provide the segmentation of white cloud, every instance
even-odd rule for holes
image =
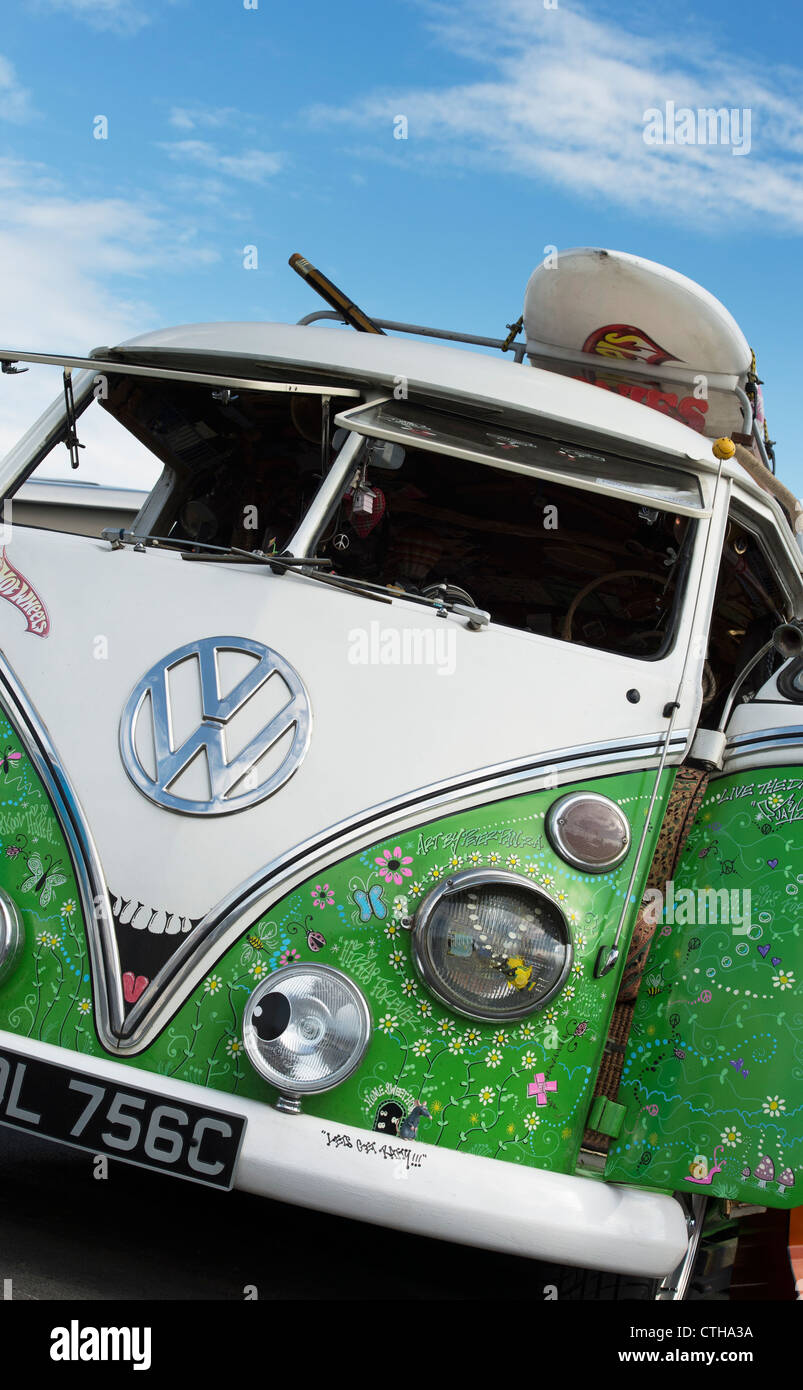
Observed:
[[[0,54],[0,118],[15,123],[24,123],[32,119],[36,113],[32,105],[30,92],[19,83],[13,64]]]
[[[66,12],[87,23],[95,29],[116,32],[122,35],[135,34],[151,22],[152,17],[142,0],[36,0],[35,8],[56,10]]]
[[[197,164],[218,174],[258,184],[279,172],[283,165],[282,155],[255,149],[247,149],[236,155],[222,151],[216,146],[203,140],[188,139],[181,141],[164,143],[161,147],[167,152],[171,159]]]
[[[169,116],[169,123],[177,129],[191,131],[199,127],[206,128],[217,128],[234,124],[242,125],[250,119],[235,108],[229,107],[216,108],[196,106],[197,107],[172,107]]]
[[[148,297],[148,276],[168,267],[179,272],[218,260],[218,253],[198,245],[191,226],[184,229],[160,209],[117,197],[83,198],[66,193],[48,168],[19,161],[0,160],[0,289],[2,306],[2,347],[83,355],[98,345],[115,343],[160,324],[162,312]],[[34,366],[25,376],[0,376],[0,456],[5,452],[60,390],[60,374],[53,369]],[[132,461],[141,451],[105,421],[107,450],[82,455],[85,476],[134,485],[137,475]],[[49,459],[46,472],[53,477],[56,470]]]
[[[428,7],[437,42],[482,67],[482,80],[450,85],[411,86],[376,92],[344,108],[314,107],[307,114],[313,125],[342,125],[376,133],[375,154],[410,163],[481,167],[548,180],[578,196],[627,207],[633,211],[714,226],[729,218],[764,217],[767,230],[803,229],[803,187],[797,157],[803,147],[803,117],[797,95],[803,75],[785,69],[751,68],[740,42],[729,53],[713,38],[690,45],[686,35],[634,35],[612,21],[594,19],[574,9],[545,9],[529,0],[497,0],[491,8],[478,0],[466,0],[457,15],[439,5]],[[737,158],[727,145],[647,145],[644,140],[644,113],[671,100],[678,107],[750,108],[752,151]],[[408,119],[408,140],[393,140],[393,119],[401,113]]]

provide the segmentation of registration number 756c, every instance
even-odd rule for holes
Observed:
[[[0,1053],[0,1123],[71,1145],[192,1180],[229,1189],[246,1124],[244,1118],[127,1086],[122,1087],[94,1075],[78,1073],[65,1066],[21,1055],[4,1047]]]

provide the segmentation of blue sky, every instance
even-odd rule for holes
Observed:
[[[803,471],[796,414],[802,371],[800,266],[803,231],[803,16],[785,3],[709,0],[705,7],[539,0],[464,0],[460,3],[285,0],[239,0],[20,0],[6,12],[0,42],[0,337],[11,346],[80,351],[171,323],[223,319],[296,319],[320,304],[285,263],[299,250],[351,293],[369,313],[499,336],[520,311],[526,280],[547,246],[601,245],[647,255],[697,279],[727,304],[757,351],[772,436],[778,440],[779,473],[800,495]],[[736,158],[728,148],[648,148],[643,141],[643,112],[669,100],[679,105],[750,108],[751,152]],[[0,443],[8,444],[43,398],[30,377],[2,383]],[[407,115],[408,139],[393,139],[393,117]],[[258,270],[243,269],[243,247],[257,246]],[[108,119],[108,140],[94,139],[96,116]]]

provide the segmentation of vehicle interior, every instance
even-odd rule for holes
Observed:
[[[694,531],[694,519],[644,503],[416,446],[414,438],[394,447],[366,438],[353,474],[316,548],[332,574],[428,598],[461,601],[488,612],[495,623],[642,659],[657,659],[671,647]],[[278,555],[287,547],[345,436],[330,425],[338,411],[353,406],[353,398],[332,398],[327,424],[319,395],[229,390],[198,384],[122,376],[111,378],[108,396],[99,403],[163,465],[162,477],[145,509],[148,534],[168,539],[187,549],[219,546]],[[747,661],[790,611],[758,536],[734,517],[724,549],[704,679],[704,707],[710,717]],[[766,679],[777,659],[771,655],[756,671]]]

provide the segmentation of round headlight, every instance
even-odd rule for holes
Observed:
[[[432,993],[445,1004],[471,1018],[490,1020],[516,1020],[544,1006],[562,986],[570,969],[572,953],[570,935],[561,910],[542,890],[514,873],[468,870],[451,876],[424,899],[414,917],[412,943],[416,965]]]
[[[597,873],[607,872],[619,866],[627,856],[631,841],[630,825],[617,804],[608,798],[594,792],[575,792],[562,797],[550,807],[545,823],[546,833],[554,849],[569,864],[585,871]]]
[[[0,888],[0,979],[12,971],[22,944],[22,928],[18,911],[14,902],[2,888]]]
[[[343,973],[325,965],[299,964],[279,969],[252,992],[244,1011],[243,1038],[246,1054],[257,1072],[284,1095],[297,1096],[321,1093],[338,1085],[358,1069],[371,1037],[371,1018],[366,1000],[356,985]]]

